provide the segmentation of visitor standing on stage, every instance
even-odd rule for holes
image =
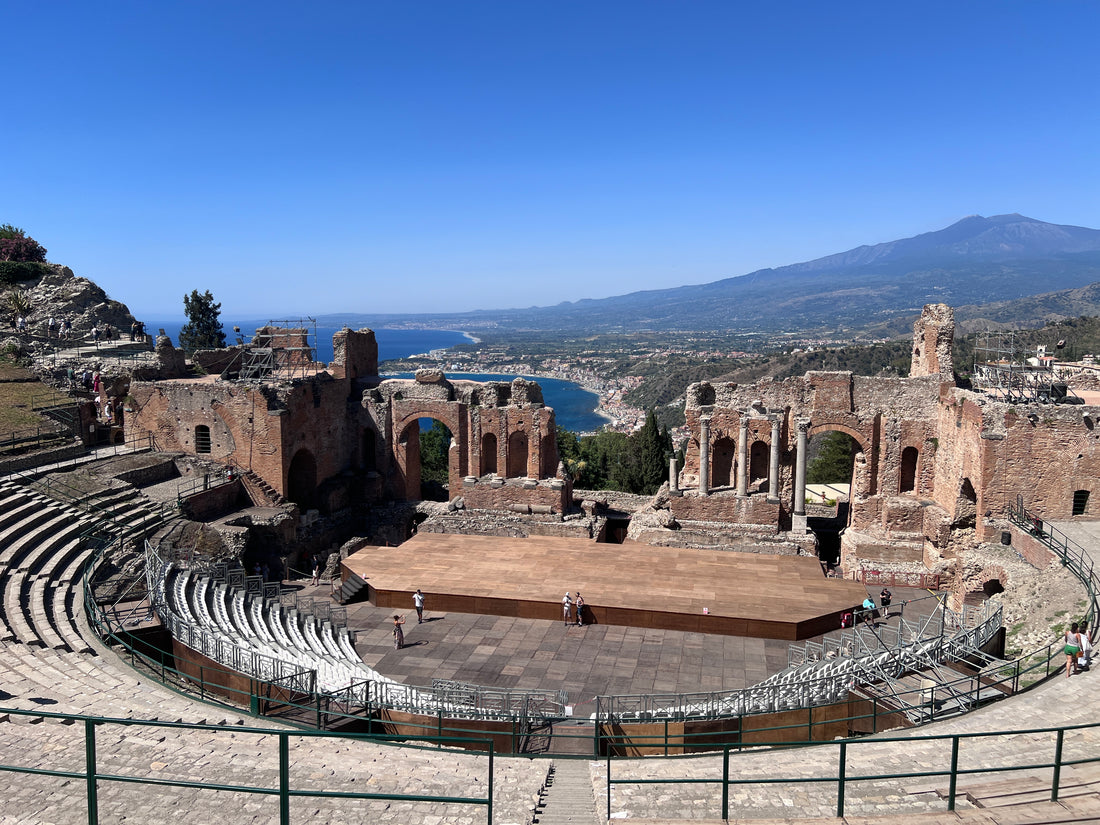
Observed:
[[[394,647],[399,650],[403,648],[404,641],[402,624],[406,623],[404,617],[395,614],[393,617],[393,629]]]
[[[423,611],[425,599],[424,594],[418,588],[413,597],[415,607],[418,618],[418,624],[423,622]]]
[[[583,626],[583,619],[584,601],[579,591],[577,591],[575,600],[576,614],[576,624],[579,626]]]
[[[882,615],[885,619],[889,617],[889,608],[892,598],[892,594],[888,587],[884,586],[880,593],[880,604],[882,608]]]
[[[572,604],[572,600],[569,592],[565,592],[562,600],[563,618],[564,623],[567,627],[572,621],[572,616],[571,612]]]

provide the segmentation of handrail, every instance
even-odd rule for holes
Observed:
[[[423,794],[368,792],[354,789],[326,790],[291,787],[290,740],[316,738],[325,740],[387,742],[398,740],[429,743],[440,747],[450,744],[469,744],[474,741],[468,738],[429,736],[401,736],[245,727],[105,717],[3,708],[0,713],[37,719],[53,719],[66,724],[82,723],[86,758],[83,770],[0,764],[0,771],[80,780],[84,788],[89,824],[94,825],[99,821],[97,785],[103,781],[278,797],[280,825],[291,825],[290,798],[369,800],[390,802],[427,803],[485,807],[487,825],[492,825],[495,754],[492,739],[477,740],[487,751],[487,779],[485,797]],[[235,737],[245,734],[253,735],[262,740],[273,740],[278,763],[279,784],[275,787],[259,784],[230,784],[121,773],[100,773],[97,743],[111,736],[124,747],[129,738],[113,732],[112,727],[165,730],[173,729],[227,733]]]
[[[1063,752],[1066,732],[1100,729],[1100,722],[1064,726],[1007,731],[937,734],[920,737],[920,743],[939,741],[950,743],[950,759],[948,767],[938,770],[920,770],[857,774],[848,773],[848,749],[874,745],[901,743],[914,744],[912,737],[876,737],[872,739],[844,739],[821,745],[815,752],[821,752],[820,748],[837,747],[836,770],[829,775],[784,777],[771,775],[749,777],[733,775],[730,764],[731,746],[722,748],[721,774],[710,778],[650,779],[635,778],[617,779],[613,777],[610,756],[606,759],[606,803],[607,819],[613,819],[611,789],[618,785],[672,785],[685,784],[718,785],[721,791],[720,819],[729,820],[730,796],[731,788],[750,785],[822,783],[836,785],[836,818],[845,817],[846,787],[848,783],[936,777],[948,779],[947,810],[954,811],[959,793],[958,784],[959,777],[980,774],[1052,770],[1050,785],[1050,801],[1057,802],[1059,797],[1061,768],[1068,766],[1100,763],[1100,754],[1088,758],[1068,759]],[[960,766],[960,748],[962,743],[978,739],[994,739],[998,737],[1025,737],[1033,742],[1029,752],[1036,754],[1034,761],[1018,762],[1019,754],[1015,754],[1010,765],[966,768]],[[1040,754],[1037,738],[1045,734],[1054,734],[1053,753],[1047,758]],[[986,752],[999,753],[998,749],[992,744]]]

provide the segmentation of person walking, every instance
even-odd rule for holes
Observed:
[[[870,624],[874,624],[876,612],[876,606],[874,600],[868,595],[862,604],[864,621]]]
[[[418,589],[413,596],[414,605],[418,619],[418,624],[423,623],[423,612],[425,599],[424,595],[420,589]]]
[[[1079,626],[1077,622],[1073,622],[1070,628],[1064,633],[1064,652],[1066,655],[1066,679],[1078,671],[1077,658],[1082,646],[1079,630]]]
[[[320,576],[321,574],[321,562],[319,554],[314,554],[312,562],[312,576],[311,585],[315,586],[319,585]]]
[[[402,649],[404,643],[403,630],[402,626],[405,622],[404,617],[395,614],[393,617],[393,628],[394,648],[398,650]]]
[[[563,597],[562,601],[563,619],[565,626],[567,626],[572,623],[572,616],[571,612],[572,606],[572,600],[569,592],[566,592]]]
[[[880,603],[882,610],[882,614],[883,618],[889,618],[889,606],[892,600],[892,593],[885,585],[880,592]]]
[[[577,590],[575,599],[576,621],[577,626],[583,626],[584,619],[583,616],[584,606],[585,602],[580,592]]]

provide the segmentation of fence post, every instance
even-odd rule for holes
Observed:
[[[493,740],[489,739],[489,771],[488,784],[487,825],[493,825],[493,803],[494,771],[494,747]]]
[[[837,818],[842,818],[844,814],[845,778],[846,766],[846,750],[847,742],[842,740],[840,744],[838,774],[837,803]]]
[[[98,825],[98,803],[96,773],[96,760],[95,723],[90,719],[85,719],[86,777],[86,787],[89,825]]]
[[[729,819],[729,765],[730,749],[728,743],[723,750],[723,767],[722,794],[722,808],[721,817],[724,821]]]
[[[289,802],[289,759],[288,732],[279,732],[278,736],[279,760],[279,812],[281,825],[290,825]]]
[[[950,776],[949,781],[948,810],[952,812],[955,810],[957,782],[958,756],[959,744],[959,735],[952,736],[952,746]]]
[[[1064,729],[1060,728],[1057,732],[1055,756],[1054,761],[1051,802],[1057,802],[1059,795],[1060,774],[1061,768],[1064,737]]]
[[[607,819],[611,820],[611,766],[610,747],[606,757],[606,793]]]

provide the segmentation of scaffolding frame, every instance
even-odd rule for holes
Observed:
[[[317,322],[313,317],[307,317],[295,319],[269,320],[266,325],[257,329],[251,345],[246,345],[241,357],[239,380],[264,381],[289,381],[311,377],[326,369],[326,365],[316,362],[317,340]]]
[[[974,389],[1000,400],[1014,404],[1044,403],[1059,404],[1079,404],[1084,402],[1056,375],[1053,358],[1044,363],[1045,348],[1032,355],[1028,354],[1017,342],[1015,332],[1011,331],[982,332],[976,341],[971,382]]]

